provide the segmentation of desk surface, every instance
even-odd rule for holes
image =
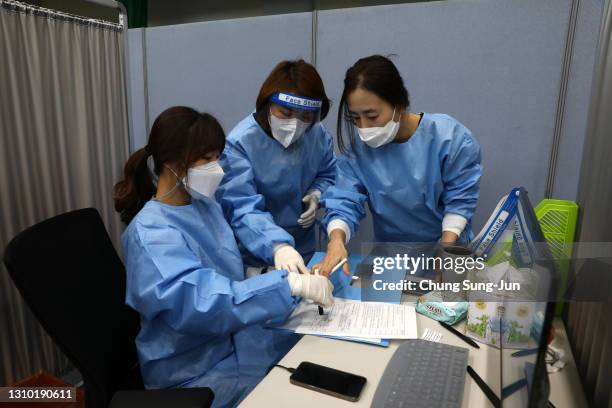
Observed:
[[[350,402],[290,384],[289,379],[290,373],[280,368],[274,368],[247,397],[240,406],[245,408],[256,407],[278,407],[307,408],[348,407],[356,408],[370,406],[380,378],[389,360],[401,341],[392,341],[389,348],[305,335],[279,363],[289,367],[296,367],[303,361],[309,361],[341,370],[361,375],[367,378],[367,383],[358,402]],[[551,402],[558,408],[588,407],[585,399],[569,346],[562,321],[556,318],[554,325],[556,332],[554,346],[565,350],[569,357],[567,365],[559,372],[550,375],[551,389]],[[427,327],[443,333],[441,342],[470,349],[469,363],[499,396],[500,389],[499,368],[499,350],[483,345],[478,349],[471,347],[443,328],[435,321],[417,313],[418,332],[420,336]],[[474,381],[466,374],[466,379],[462,406],[471,408],[488,407],[492,406]]]

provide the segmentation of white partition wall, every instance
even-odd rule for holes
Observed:
[[[316,41],[313,45],[313,12],[217,21],[151,28],[130,32],[134,145],[136,149],[145,143],[147,129],[158,114],[167,107],[180,104],[207,111],[217,116],[227,132],[254,107],[256,95],[263,80],[277,62],[284,59],[311,59],[312,49],[316,50],[316,66],[334,103],[325,124],[335,136],[336,110],[346,69],[361,57],[373,54],[396,54],[392,58],[402,74],[411,96],[412,110],[449,113],[468,126],[481,144],[484,170],[479,206],[474,221],[474,229],[479,229],[502,194],[519,185],[526,186],[534,205],[544,198],[556,127],[558,146],[556,173],[552,191],[555,198],[575,199],[597,37],[604,0],[501,0],[449,0],[370,7],[317,11],[314,28]],[[557,113],[565,71],[568,79],[562,115]],[[358,240],[371,241],[371,227],[368,220],[361,228]],[[568,29],[575,14],[576,28],[572,38],[574,47],[568,55]],[[573,4],[581,4],[573,15]]]

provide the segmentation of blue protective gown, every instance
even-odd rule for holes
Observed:
[[[325,224],[336,218],[343,219],[349,226],[353,236],[356,232],[360,221],[365,215],[364,204],[368,201],[373,220],[375,240],[379,242],[433,242],[440,239],[442,231],[442,219],[446,213],[460,214],[470,221],[477,204],[481,171],[480,147],[467,128],[450,116],[442,114],[430,114],[424,113],[416,132],[404,143],[390,143],[375,149],[368,146],[357,137],[352,151],[338,158],[338,171],[335,186],[330,187],[322,197],[322,203],[326,207]],[[472,237],[469,221],[460,241],[465,243]]]
[[[286,271],[278,270],[245,280],[243,265],[233,233],[224,218],[220,207],[213,199],[203,199],[184,206],[173,206],[150,200],[131,222],[122,237],[127,275],[126,303],[140,313],[141,329],[136,341],[141,370],[146,388],[211,387],[215,394],[213,407],[234,406],[265,376],[267,369],[278,361],[297,342],[298,336],[283,331],[263,328],[261,323],[274,324],[283,322],[295,307],[296,303],[291,294]]]
[[[251,113],[231,131],[227,139],[225,148],[220,158],[220,164],[224,170],[225,176],[217,192],[217,198],[239,242],[246,264],[252,266],[273,265],[273,243],[287,243],[295,247],[307,263],[315,249],[315,227],[304,229],[296,222],[304,210],[302,199],[309,190],[315,189],[324,192],[334,181],[336,164],[332,139],[323,125],[318,122],[298,140],[285,149],[280,143],[265,133]]]

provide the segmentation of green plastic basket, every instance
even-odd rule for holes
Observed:
[[[572,253],[578,214],[578,206],[575,202],[564,200],[544,199],[535,207],[536,216],[555,259],[567,259],[571,257]]]
[[[539,203],[535,209],[536,216],[559,269],[561,276],[558,299],[566,291],[571,258],[572,254],[578,215],[578,205],[572,201],[564,200],[544,199]],[[564,303],[558,302],[555,312],[557,316],[561,315]]]

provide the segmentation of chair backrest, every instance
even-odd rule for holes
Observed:
[[[136,312],[125,305],[125,272],[124,267],[113,246],[98,212],[93,207],[60,215],[30,227],[18,235],[8,244],[4,256],[4,262],[14,283],[38,320],[50,336],[83,376],[88,407],[107,406],[115,390],[125,388],[126,376],[133,375],[137,359],[134,340],[139,328],[139,318]]]

